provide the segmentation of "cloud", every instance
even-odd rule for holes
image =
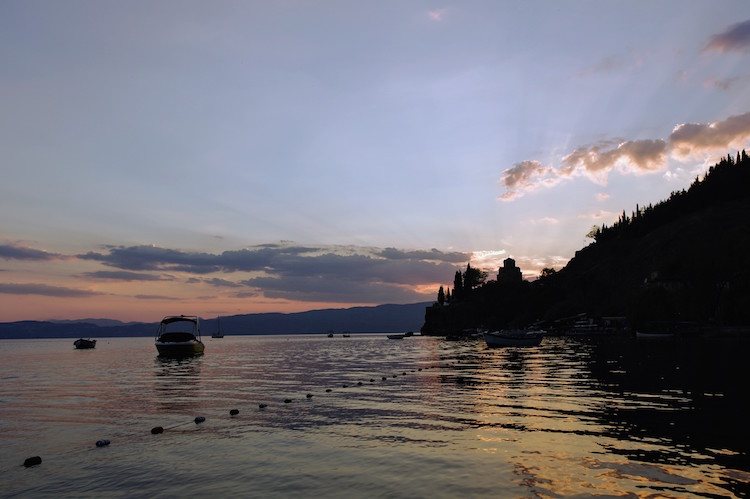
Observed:
[[[667,170],[669,157],[681,160],[691,157],[723,156],[730,150],[743,149],[750,141],[750,112],[710,123],[693,123],[677,125],[667,139],[644,139],[634,140],[612,139],[581,146],[561,158],[558,165],[546,167],[533,160],[523,161],[502,172],[500,181],[506,188],[506,192],[498,198],[505,201],[514,200],[528,192],[533,192],[543,185],[551,187],[566,179],[583,176],[596,183],[606,186],[610,172],[617,171],[623,174],[643,175]]]
[[[617,142],[606,141],[593,145],[585,146],[577,149],[562,159],[563,168],[561,170],[562,174],[569,176],[579,174],[585,175],[597,183],[606,184],[609,171],[617,168],[624,173],[649,173],[663,169],[666,165],[666,143],[662,140],[637,140]]]
[[[710,51],[716,51],[722,53],[733,51],[747,51],[750,47],[750,19],[742,22],[729,26],[724,32],[711,36],[709,41],[702,51]]]
[[[25,295],[36,295],[53,297],[76,298],[85,298],[104,294],[92,291],[53,286],[42,284],[32,284],[0,283],[0,294]]]
[[[544,185],[552,186],[556,181],[556,172],[553,168],[543,166],[539,161],[524,161],[515,164],[512,168],[504,171],[501,177],[500,182],[506,187],[507,191],[500,198],[507,201],[514,199],[521,194],[522,191],[533,191]]]
[[[579,76],[585,77],[597,74],[604,74],[641,67],[644,63],[643,57],[631,51],[625,54],[615,54],[607,56],[591,66],[579,72]]]
[[[685,158],[693,156],[700,156],[720,152],[724,153],[727,149],[732,148],[741,149],[750,139],[750,112],[744,114],[730,117],[723,121],[718,121],[710,123],[692,123],[676,125],[669,138],[673,154],[679,158]]]
[[[180,299],[173,297],[161,295],[153,295],[139,294],[134,296],[134,298],[142,300],[173,301],[177,301]]]
[[[747,79],[747,77],[732,77],[721,80],[712,78],[707,79],[703,84],[705,88],[716,88],[725,91],[729,91],[731,87],[736,86],[742,82],[742,81]]]
[[[145,273],[139,273],[127,271],[97,271],[85,273],[82,275],[89,278],[102,279],[126,281],[165,281],[174,280],[173,278],[164,276]]]
[[[267,244],[215,254],[185,251],[151,246],[111,247],[78,255],[82,260],[95,261],[120,270],[93,272],[93,276],[135,278],[149,272],[179,272],[192,274],[187,283],[205,283],[215,287],[244,288],[243,296],[261,294],[267,297],[319,302],[330,300],[355,303],[381,303],[425,300],[425,296],[413,291],[419,287],[443,281],[454,274],[458,265],[469,261],[471,255],[465,253],[390,248],[376,248],[349,246],[310,246],[285,243]],[[217,277],[199,277],[212,273],[235,273],[246,274],[240,282]]]
[[[435,22],[439,22],[443,20],[447,12],[447,8],[439,8],[441,9],[436,9],[428,11],[427,15],[430,20]]]
[[[0,258],[8,260],[21,260],[44,261],[66,258],[64,256],[54,253],[49,253],[45,251],[22,246],[15,244],[5,244],[0,246]]]

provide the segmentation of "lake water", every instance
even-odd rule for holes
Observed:
[[[205,338],[206,355],[186,360],[158,359],[152,338],[99,339],[95,350],[74,350],[72,340],[2,340],[0,351],[0,496],[5,497],[451,497],[747,497],[750,490],[750,433],[747,414],[750,342],[745,340],[641,342],[626,338],[601,341],[547,337],[539,347],[488,349],[482,341],[451,342],[422,336],[396,340],[376,335],[331,338],[301,335],[281,336]],[[26,468],[22,463],[30,456],[41,456],[42,464]],[[94,444],[104,438],[112,443],[101,448]],[[158,425],[165,429],[160,435],[150,433]]]

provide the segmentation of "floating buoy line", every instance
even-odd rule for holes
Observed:
[[[153,435],[160,435],[171,430],[189,425],[200,425],[207,421],[206,416],[197,416],[191,421],[180,423],[169,426],[155,426],[149,431]],[[41,465],[43,459],[39,456],[33,456],[25,459],[23,463],[24,467],[29,468]],[[410,371],[411,373],[420,372],[434,368],[447,368],[451,365],[441,364],[422,367]],[[99,448],[109,447],[111,443],[110,439],[106,438],[95,440],[94,447]],[[382,382],[400,376],[407,376],[407,372],[403,370],[400,374],[396,373],[390,378],[384,375],[380,377]],[[230,416],[236,416],[240,414],[240,409],[234,408],[228,411]],[[268,403],[258,403],[258,410],[264,410],[269,407]],[[294,400],[288,397],[283,399],[283,404],[291,404]],[[305,398],[309,400],[314,397],[314,393],[306,393]],[[333,393],[333,388],[326,388],[324,393]],[[342,389],[348,388],[349,384],[341,384]],[[375,378],[369,378],[369,383],[375,383]],[[360,381],[355,384],[361,387],[364,383]]]

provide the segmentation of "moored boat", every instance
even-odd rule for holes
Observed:
[[[657,340],[674,338],[674,333],[669,331],[636,331],[636,338],[639,340]]]
[[[388,334],[387,337],[389,339],[403,339],[405,338],[405,334]]]
[[[512,330],[504,330],[488,332],[483,333],[484,338],[488,347],[514,347],[536,346],[540,344],[544,335],[543,331],[537,330],[532,330],[514,329]]]
[[[213,333],[211,337],[214,338],[223,338],[224,336],[222,332],[221,331],[220,320],[217,316],[217,331],[214,333]]]
[[[157,331],[155,343],[159,355],[176,357],[198,355],[203,354],[205,347],[201,340],[199,320],[197,316],[189,316],[182,315],[178,316],[166,316],[162,320]]]
[[[88,338],[81,338],[74,341],[74,347],[77,349],[91,349],[95,348],[96,344],[96,340]]]
[[[566,335],[571,336],[593,336],[609,334],[611,331],[610,329],[597,323],[592,319],[587,319],[583,318],[578,320],[567,330]]]

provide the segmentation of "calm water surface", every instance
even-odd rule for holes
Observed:
[[[638,343],[630,339],[599,341],[547,337],[540,347],[489,349],[481,342],[449,342],[436,338],[416,337],[399,340],[355,335],[351,338],[307,336],[206,338],[206,355],[186,360],[158,359],[152,338],[99,339],[95,350],[73,350],[72,340],[2,340],[0,352],[0,497],[226,497],[691,497],[747,497],[750,489],[750,451],[746,407],[749,394],[748,340]],[[25,469],[25,458],[39,455],[43,464]],[[99,448],[94,443],[107,438],[112,444]],[[161,435],[150,434],[157,425],[165,429]]]

